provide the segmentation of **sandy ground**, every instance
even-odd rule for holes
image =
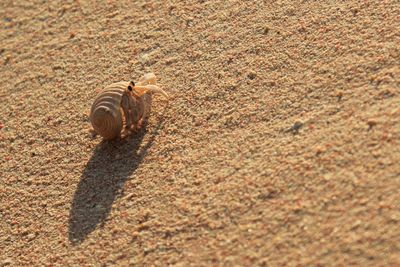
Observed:
[[[238,1],[50,1],[10,1],[0,2],[0,177],[0,266],[164,266],[168,265],[187,266],[314,266],[319,265],[400,266],[400,2],[396,0],[356,1]],[[157,74],[160,84],[173,97],[169,105],[159,96],[154,96],[153,111],[146,130],[122,141],[102,142],[101,138],[91,136],[87,113],[98,90],[115,81],[135,79],[150,71]]]

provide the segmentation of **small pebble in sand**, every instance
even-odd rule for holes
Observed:
[[[302,122],[296,121],[293,126],[286,130],[285,132],[292,132],[294,134],[298,134],[300,129],[304,124]]]
[[[247,76],[250,80],[252,80],[256,78],[256,73],[252,71],[250,71]]]
[[[341,101],[343,97],[343,93],[344,92],[341,91],[337,92],[336,96],[338,101]]]
[[[375,126],[377,125],[377,121],[373,119],[369,119],[367,122],[368,126],[368,130],[370,130]]]

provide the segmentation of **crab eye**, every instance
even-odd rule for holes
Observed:
[[[132,91],[133,89],[131,85],[129,85],[128,88],[129,91]]]
[[[133,88],[135,85],[136,84],[132,81],[131,80],[130,84]]]

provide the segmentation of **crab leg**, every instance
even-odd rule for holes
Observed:
[[[148,92],[156,93],[160,93],[166,97],[168,99],[169,97],[167,93],[159,87],[155,85],[149,85],[141,86],[136,85],[133,89],[138,96],[140,97]]]

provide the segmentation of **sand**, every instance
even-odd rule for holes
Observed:
[[[0,1],[0,266],[349,266],[399,266],[400,261],[400,4],[398,0],[376,1],[278,1],[77,1]],[[153,109],[146,129],[121,141],[102,142],[102,138],[91,136],[88,112],[97,91],[115,81],[137,79],[146,72],[155,72],[160,85],[172,96],[169,104],[160,96],[154,96]]]

